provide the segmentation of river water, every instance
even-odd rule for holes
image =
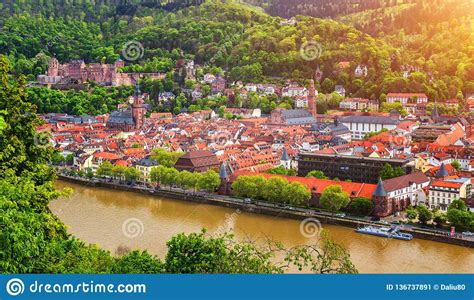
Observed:
[[[183,232],[188,233],[200,231],[204,226],[210,234],[232,230],[238,240],[261,240],[268,238],[280,242],[287,248],[298,245],[314,243],[318,238],[301,228],[301,221],[248,213],[224,207],[189,202],[109,189],[83,186],[63,181],[56,181],[57,188],[71,187],[75,191],[70,197],[57,199],[50,203],[50,208],[69,228],[69,232],[88,243],[96,244],[114,253],[119,246],[125,246],[134,249],[144,249],[163,258],[166,253],[166,243],[173,235]],[[356,233],[351,228],[322,224],[323,228],[329,231],[331,238],[349,249],[353,261],[360,273],[470,273],[474,268],[474,251],[469,248],[418,239],[408,241],[390,240]]]

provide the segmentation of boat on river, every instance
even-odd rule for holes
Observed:
[[[389,238],[399,239],[402,240],[406,240],[408,241],[413,239],[413,235],[408,233],[404,233],[400,232],[400,228],[397,226],[392,226],[391,228],[387,227],[380,227],[372,226],[368,225],[370,226],[365,226],[361,228],[356,229],[355,231],[359,233],[377,236]]]

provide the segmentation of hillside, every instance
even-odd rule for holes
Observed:
[[[289,18],[298,15],[306,15],[319,18],[336,18],[342,16],[369,10],[391,7],[400,4],[411,2],[415,0],[244,0],[247,2],[265,9],[269,14],[286,18]]]
[[[55,55],[62,63],[73,59],[83,59],[87,62],[112,62],[121,56],[124,45],[129,41],[139,41],[143,46],[143,56],[135,61],[127,61],[127,70],[145,70],[149,72],[172,72],[177,60],[183,55],[210,69],[222,68],[230,81],[258,82],[286,78],[303,81],[313,77],[315,69],[319,66],[324,73],[317,89],[326,93],[333,92],[335,84],[343,84],[350,96],[377,98],[390,91],[409,92],[425,92],[433,99],[442,100],[458,96],[465,90],[474,88],[473,30],[460,20],[456,26],[445,22],[415,30],[408,34],[403,31],[394,32],[389,35],[380,32],[371,36],[355,28],[350,20],[360,21],[359,28],[365,30],[362,20],[372,18],[373,14],[387,14],[376,9],[367,11],[365,16],[341,18],[346,24],[333,20],[298,16],[294,25],[281,24],[282,18],[269,16],[260,9],[234,1],[222,1],[214,0],[181,2],[179,7],[165,6],[161,0],[156,8],[143,1],[132,2],[135,9],[123,11],[121,5],[113,5],[113,1],[82,1],[80,5],[70,2],[63,2],[62,13],[53,5],[57,0],[51,0],[40,10],[32,9],[37,0],[17,1],[13,5],[3,7],[1,21],[4,25],[0,35],[0,51],[7,54],[13,63],[13,72],[18,75],[27,74],[31,80],[45,71],[48,58]],[[356,77],[353,71],[358,65],[365,65],[368,69],[367,77]],[[401,19],[412,8],[410,3],[404,10],[392,8]],[[418,69],[405,78],[402,74],[406,65]],[[347,69],[339,69],[339,62],[351,62]]]

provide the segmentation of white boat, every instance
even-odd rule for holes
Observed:
[[[403,240],[412,240],[413,238],[412,234],[404,233],[400,232],[398,226],[390,227],[392,228],[384,227],[369,226],[371,225],[356,229],[356,232],[364,234],[373,235],[382,237],[398,239]]]

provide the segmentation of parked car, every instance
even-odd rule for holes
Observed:
[[[402,224],[398,221],[392,221],[391,224],[395,225],[399,225]]]
[[[389,225],[389,222],[385,221],[386,220],[382,220],[378,222],[381,224],[388,225]]]
[[[372,217],[371,220],[371,221],[375,221],[376,222],[380,221],[380,218],[376,217]]]
[[[335,215],[335,216],[340,217],[344,217],[347,215],[344,213],[338,213],[336,214]]]
[[[462,235],[465,236],[474,236],[474,233],[468,231],[466,232],[462,232]]]
[[[245,204],[251,204],[252,202],[253,201],[249,198],[246,198],[243,200]]]

